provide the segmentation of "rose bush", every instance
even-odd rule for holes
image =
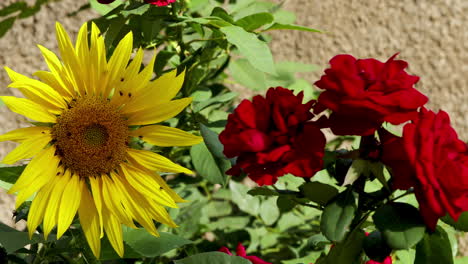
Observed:
[[[256,256],[247,256],[245,248],[240,242],[237,246],[236,251],[236,255],[240,257],[244,258],[248,260],[253,264],[273,264],[265,261]],[[218,250],[221,252],[223,252],[227,254],[232,256],[233,255],[227,247],[223,247]]]
[[[442,110],[436,113],[423,108],[416,118],[409,124],[405,125],[402,139],[382,131],[383,162],[391,167],[393,172],[394,188],[406,190],[413,186],[420,206],[421,213],[428,227],[434,230],[438,219],[448,213],[456,221],[461,213],[468,210],[468,146],[458,138],[457,134],[451,126],[448,114]]]
[[[224,147],[224,154],[229,158],[237,157],[236,163],[227,173],[233,175],[238,175],[243,171],[253,180],[260,185],[270,185],[275,183],[279,177],[289,173],[299,177],[311,177],[318,171],[322,169],[322,159],[324,152],[325,138],[316,122],[310,121],[313,116],[311,110],[314,100],[303,104],[303,92],[295,96],[292,91],[279,87],[269,89],[265,97],[255,96],[252,101],[243,100],[233,113],[229,115],[226,129],[218,136]]]
[[[408,65],[404,60],[395,60],[396,54],[384,63],[374,59],[356,59],[350,55],[337,55],[330,60],[330,67],[315,85],[319,88],[324,90],[320,95],[314,110],[317,114],[327,109],[332,110],[330,117],[330,127],[335,135],[372,135],[385,121],[394,124],[400,124],[412,119],[417,115],[417,109],[422,106],[428,101],[427,97],[415,89],[414,86],[420,78],[409,74],[404,70]]]

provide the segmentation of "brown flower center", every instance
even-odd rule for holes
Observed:
[[[96,176],[108,173],[118,167],[118,165],[126,159],[126,153],[129,134],[127,121],[122,117],[117,108],[105,100],[92,97],[82,97],[72,101],[69,108],[63,112],[57,119],[57,123],[52,127],[52,134],[57,150],[57,154],[60,156],[63,166],[83,177]]]

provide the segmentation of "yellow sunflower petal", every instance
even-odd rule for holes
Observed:
[[[100,177],[98,178],[92,177],[88,177],[91,188],[92,194],[99,217],[100,229],[100,238],[102,238],[104,234],[103,230],[102,209],[102,185]]]
[[[203,141],[203,137],[196,136],[182,130],[175,128],[158,125],[150,125],[131,131],[131,136],[138,137],[143,140],[151,144],[159,146],[189,146],[197,144]]]
[[[138,73],[140,69],[144,53],[140,47],[133,59],[120,77],[119,82],[115,82],[115,90],[113,95],[111,99],[111,103],[115,105],[120,106],[128,99],[124,97],[126,96],[128,97],[128,91],[130,86],[129,84],[135,77]]]
[[[123,236],[121,224],[115,216],[109,211],[104,207],[103,213],[104,227],[107,237],[112,246],[116,252],[120,257],[123,257],[124,251],[123,240]]]
[[[104,203],[103,211],[105,207],[113,215],[122,223],[128,226],[133,228],[137,228],[133,222],[131,217],[128,212],[126,208],[124,208],[122,204],[123,194],[119,192],[114,183],[106,175],[102,177],[102,191]],[[103,212],[103,221],[105,228],[105,217]]]
[[[68,184],[65,188],[62,195],[59,209],[58,213],[57,226],[57,239],[59,239],[68,228],[72,222],[75,215],[79,207],[82,193],[82,190],[85,186],[85,181],[76,175],[72,175],[70,180]]]
[[[82,189],[80,205],[78,210],[80,222],[87,241],[92,251],[98,259],[100,255],[100,226],[98,214],[93,199],[91,195],[86,187]]]
[[[35,198],[32,202],[28,215],[27,228],[28,226],[29,237],[31,238],[37,228],[41,222],[44,216],[45,211],[48,205],[49,198],[52,192],[54,186],[53,181],[39,190]]]
[[[131,113],[127,112],[130,109],[126,109],[122,112],[127,115],[128,119],[129,125],[140,125],[153,124],[161,122],[171,118],[178,114],[192,102],[192,98],[182,98],[184,99],[175,100],[161,104],[153,105],[152,106],[148,105],[147,108]]]
[[[25,76],[15,72],[6,66],[5,69],[12,80],[15,80],[8,87],[14,88],[18,88],[25,96],[27,98],[39,104],[47,109],[54,110],[59,112],[67,106],[61,95],[51,87],[44,83],[34,79]]]
[[[31,161],[26,167],[14,185],[10,188],[11,189],[7,192],[11,194],[21,189],[16,200],[16,209],[29,197],[37,191],[56,176],[57,172],[58,165],[61,160],[56,156],[54,156],[55,152],[55,147],[49,147],[41,152],[34,158]]]
[[[46,127],[34,126],[36,127],[30,127],[22,128],[11,131],[8,132],[2,135],[0,135],[0,141],[11,141],[20,142],[29,139],[33,137],[41,136],[41,134],[50,134],[50,128]]]
[[[104,91],[107,85],[109,74],[107,66],[106,51],[104,40],[101,33],[99,29],[95,23],[91,23],[91,27],[90,56],[93,59],[90,59],[91,71],[89,71],[91,78],[91,84],[95,84],[89,89],[93,94],[99,95]]]
[[[160,186],[156,180],[149,175],[144,172],[124,163],[121,165],[122,173],[129,184],[139,192],[151,199],[155,200],[159,204],[168,206],[173,208],[177,208],[176,204],[170,195]]]
[[[57,223],[58,215],[58,209],[59,209],[63,192],[69,181],[71,176],[69,170],[67,170],[62,175],[58,176],[54,179],[53,188],[50,195],[47,207],[44,214],[43,230],[45,239],[47,239],[48,236]]]
[[[13,164],[22,159],[30,158],[34,156],[42,150],[52,139],[50,135],[41,135],[40,136],[32,137],[29,139],[25,140],[17,147],[13,151],[9,152],[5,158],[3,159],[2,163],[7,164]]]
[[[175,96],[182,86],[184,79],[184,71],[178,76],[176,78],[176,69],[162,76],[156,80],[152,82],[142,89],[140,89],[136,92],[133,93],[137,96],[132,96],[131,100],[128,100],[123,108],[123,112],[129,113],[139,111],[152,106],[156,103],[157,104],[162,104],[168,102]]]
[[[173,190],[169,186],[163,178],[157,173],[153,172],[152,176],[153,176],[160,186],[164,188],[164,189],[171,197],[176,203],[184,203],[189,201],[183,199]]]
[[[111,91],[111,89],[115,87],[117,83],[121,82],[121,79],[124,73],[132,52],[133,39],[133,35],[131,30],[119,43],[113,53],[109,61],[109,83],[106,89],[103,93],[103,95],[106,99]]]
[[[41,122],[52,123],[56,122],[56,117],[50,113],[44,108],[38,104],[27,99],[14,97],[15,96],[0,96],[0,98],[10,110],[16,113],[20,114],[29,118],[33,120]]]
[[[73,45],[68,35],[65,30],[61,24],[57,22],[56,25],[56,32],[57,40],[61,56],[66,73],[69,77],[71,83],[75,89],[79,94],[84,95],[86,92],[85,87],[83,83],[85,81],[80,78],[82,76],[81,71],[81,67]]]
[[[147,200],[143,199],[140,194],[133,189],[125,180],[125,179],[114,173],[111,173],[112,180],[114,181],[116,187],[122,194],[122,203],[124,207],[128,209],[134,219],[147,230],[151,234],[155,236],[159,236],[159,235],[152,219],[147,213],[147,209],[145,209],[149,207]],[[140,197],[142,199],[137,199]],[[135,202],[138,200],[140,202]]]
[[[76,52],[80,62],[83,68],[83,73],[81,77],[86,88],[84,88],[87,92],[87,94],[92,94],[94,88],[92,86],[93,83],[90,83],[90,75],[94,69],[91,65],[91,61],[95,58],[90,57],[89,43],[88,36],[88,28],[87,23],[84,23],[79,30],[78,35],[76,42]]]
[[[146,150],[142,150],[128,149],[127,153],[129,154],[130,160],[139,165],[152,171],[171,172],[193,174],[193,172],[185,168],[158,154]]]
[[[50,86],[62,96],[64,100],[69,101],[73,95],[73,92],[68,89],[63,87],[67,87],[69,86],[65,84],[63,79],[58,75],[50,72],[44,71],[38,71],[33,74],[33,75],[37,77],[43,82]]]

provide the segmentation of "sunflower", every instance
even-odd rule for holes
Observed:
[[[100,239],[105,234],[116,252],[122,257],[124,250],[121,223],[136,229],[136,222],[153,235],[158,236],[154,220],[171,227],[177,227],[164,207],[176,208],[178,202],[185,202],[166,183],[157,172],[193,173],[187,169],[154,152],[132,148],[129,143],[134,137],[157,146],[188,146],[201,142],[201,138],[175,128],[155,124],[175,116],[191,103],[191,98],[171,100],[179,91],[184,81],[184,73],[177,75],[174,70],[151,82],[156,55],[140,72],[143,55],[141,47],[131,61],[133,37],[129,32],[117,46],[111,57],[107,61],[104,40],[95,24],[91,24],[90,34],[88,34],[88,25],[84,23],[79,32],[75,47],[61,24],[55,23],[61,60],[49,50],[39,45],[50,71],[39,71],[33,74],[41,80],[30,78],[5,68],[12,81],[9,87],[18,89],[26,98],[7,96],[0,97],[10,110],[35,121],[36,126],[17,129],[0,136],[1,141],[11,140],[21,144],[4,158],[3,163],[12,164],[22,159],[33,158],[8,193],[17,193],[16,208],[35,193],[28,216],[27,225],[30,237],[42,221],[45,238],[57,225],[57,238],[61,237],[71,224],[77,212],[85,236],[94,255],[100,257]]]

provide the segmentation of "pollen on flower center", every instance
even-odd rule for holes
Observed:
[[[63,111],[61,115],[57,118],[57,122],[52,129],[52,135],[57,149],[57,153],[60,157],[63,165],[75,173],[83,177],[98,176],[109,172],[117,168],[119,164],[126,159],[126,153],[129,134],[127,122],[119,112],[117,108],[105,100],[92,97],[82,97],[74,100],[70,103],[69,109]]]

